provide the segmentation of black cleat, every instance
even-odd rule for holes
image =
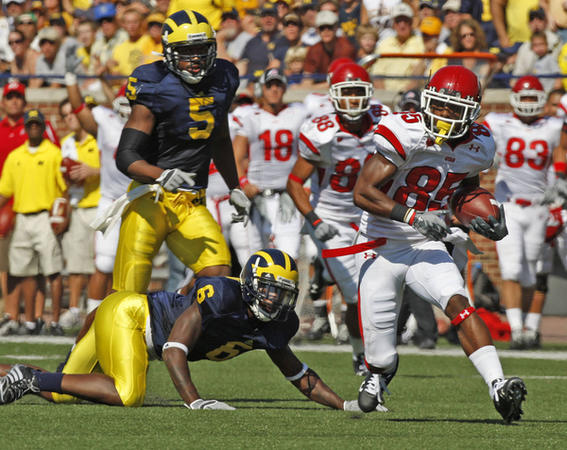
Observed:
[[[527,390],[523,381],[523,380],[517,377],[513,377],[505,380],[500,379],[494,381],[492,385],[493,393],[493,399],[496,410],[500,413],[505,423],[520,420],[523,413],[521,406],[527,394]]]
[[[371,373],[369,372],[359,389],[358,402],[359,407],[363,412],[368,413],[376,410],[376,408],[384,404],[383,393],[385,389],[385,382],[380,374]]]

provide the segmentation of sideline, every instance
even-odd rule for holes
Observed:
[[[532,351],[498,350],[499,357],[507,358],[545,360],[556,360],[563,361],[567,360],[567,351],[544,351],[546,350]],[[75,338],[70,336],[4,336],[0,338],[0,343],[33,343],[42,344],[73,345]],[[399,346],[397,352],[401,355],[440,356],[461,357],[465,357],[461,348],[446,348],[430,350],[425,350],[410,346]],[[293,344],[289,347],[294,351],[324,352],[335,353],[351,353],[350,346],[346,345],[318,344]]]

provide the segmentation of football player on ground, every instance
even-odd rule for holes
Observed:
[[[345,63],[334,72],[330,80],[330,94],[335,112],[315,117],[301,126],[299,138],[299,156],[288,178],[287,189],[295,204],[310,225],[309,231],[320,252],[328,273],[336,283],[347,303],[346,322],[353,351],[354,372],[358,375],[366,375],[367,371],[364,361],[363,345],[360,335],[358,319],[357,271],[354,254],[350,247],[355,239],[362,210],[354,205],[352,192],[360,169],[375,150],[373,140],[374,128],[384,114],[381,107],[371,107],[370,102],[373,92],[373,86],[367,71],[355,63]],[[312,181],[312,202],[302,185],[314,174],[318,178]],[[332,248],[338,253],[328,257],[324,254]]]
[[[0,378],[0,404],[10,403],[29,393],[39,394],[46,399],[58,403],[74,403],[83,400],[118,406],[143,406],[146,388],[146,375],[149,357],[159,358],[165,362],[174,385],[188,409],[235,410],[223,401],[202,398],[191,378],[188,362],[201,360],[224,361],[254,349],[263,349],[286,378],[311,400],[331,408],[358,411],[357,401],[344,401],[323,382],[315,372],[295,356],[288,344],[297,331],[300,322],[294,310],[298,293],[298,275],[296,263],[288,254],[276,249],[266,249],[253,254],[245,264],[239,279],[225,277],[199,277],[188,296],[162,291],[144,295],[128,291],[116,292],[107,297],[98,308],[94,322],[77,342],[59,372],[48,372],[19,364],[14,366],[2,365],[0,369],[5,376]]]
[[[510,349],[520,349],[532,345],[541,320],[541,313],[528,313],[524,322],[522,309],[523,303],[529,305],[536,283],[536,263],[543,250],[547,225],[548,207],[542,203],[546,189],[550,183],[548,170],[554,159],[558,162],[559,144],[562,122],[559,118],[544,116],[543,112],[546,102],[546,95],[542,85],[536,77],[531,75],[518,78],[510,95],[513,113],[488,113],[485,118],[485,123],[493,132],[499,164],[495,182],[495,198],[504,206],[509,234],[496,244],[502,280],[501,297],[511,329]]]
[[[211,157],[230,190],[230,201],[238,212],[234,220],[246,220],[250,202],[240,189],[228,127],[227,114],[239,82],[237,69],[231,62],[216,58],[215,32],[205,17],[194,11],[182,10],[174,13],[163,23],[162,32],[164,60],[137,67],[129,78],[127,96],[132,106],[132,112],[123,130],[116,157],[116,165],[122,172],[135,180],[130,187],[128,202],[123,213],[112,287],[117,291],[126,290],[145,292],[150,281],[153,258],[165,239],[169,249],[198,276],[230,275],[230,253],[219,226],[205,206],[205,198]]]
[[[281,248],[295,258],[298,256],[301,237],[302,218],[285,189],[287,178],[297,158],[297,153],[299,129],[306,117],[306,111],[301,104],[287,104],[282,101],[287,87],[287,77],[278,69],[267,69],[258,80],[259,107],[250,113],[241,117],[242,127],[238,129],[234,142],[235,156],[239,167],[243,189],[253,204],[250,221],[248,226],[250,251],[254,251],[265,247],[274,247]],[[245,179],[243,167],[248,167]]]
[[[362,411],[371,411],[384,402],[383,395],[397,370],[396,327],[401,298],[405,284],[423,298],[445,311],[457,331],[463,349],[488,386],[494,405],[506,422],[520,419],[526,391],[523,381],[516,377],[505,379],[501,364],[488,329],[467,299],[463,278],[441,239],[447,236],[450,231],[445,219],[448,200],[459,186],[478,186],[480,172],[492,166],[496,146],[489,130],[474,122],[480,111],[481,92],[479,81],[473,72],[461,66],[446,66],[435,73],[422,92],[422,113],[399,113],[385,116],[376,128],[374,139],[377,152],[363,166],[354,189],[354,203],[364,210],[356,244],[360,250],[356,257],[359,268],[359,305],[365,357],[370,372],[360,387],[358,401]],[[477,216],[471,223],[471,229],[492,240],[500,240],[507,234],[503,209],[498,220],[493,217],[487,222]]]
[[[70,103],[83,128],[90,134],[96,137],[101,159],[100,164],[100,190],[101,196],[97,208],[97,217],[101,217],[114,201],[125,193],[131,180],[117,169],[115,161],[116,152],[122,131],[131,109],[125,96],[121,93],[113,100],[112,109],[102,105],[98,105],[91,109],[85,105],[78,86],[76,75],[68,72],[65,76],[65,82]],[[87,291],[87,312],[94,311],[110,290],[119,234],[119,225],[104,234],[98,230],[95,234],[95,272],[89,280]]]

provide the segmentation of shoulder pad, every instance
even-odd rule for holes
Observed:
[[[384,116],[375,129],[374,141],[377,146],[377,151],[398,167],[404,163],[408,158],[409,154],[423,138],[425,131],[422,121],[422,117],[420,113],[405,113],[395,113]]]
[[[323,147],[332,142],[334,136],[339,129],[335,114],[329,114],[316,117],[304,122],[300,129],[299,140],[299,152],[305,159],[312,160],[317,160],[321,159]]]

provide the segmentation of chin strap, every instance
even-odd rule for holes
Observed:
[[[446,136],[451,128],[451,124],[447,122],[438,119],[436,125],[439,131],[438,132],[440,136],[436,136],[435,143],[439,145],[440,145],[447,140]]]

